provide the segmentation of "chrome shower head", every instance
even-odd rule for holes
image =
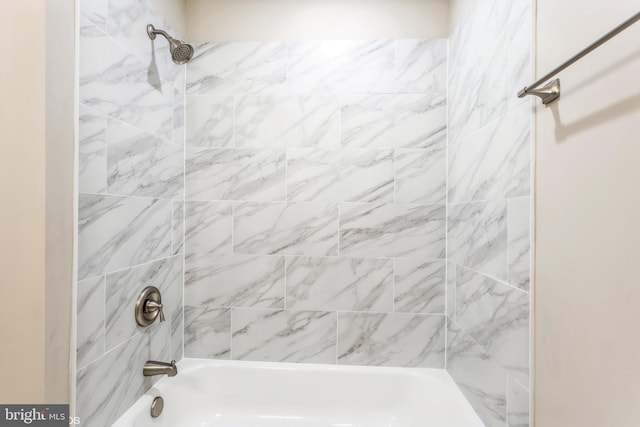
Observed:
[[[184,64],[193,58],[194,50],[193,46],[182,41],[175,39],[162,30],[156,29],[153,25],[149,24],[147,27],[147,33],[151,40],[155,40],[157,34],[159,34],[166,38],[169,43],[173,62],[177,64]]]

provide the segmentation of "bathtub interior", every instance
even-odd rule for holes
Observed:
[[[179,364],[179,376],[161,380],[152,388],[115,423],[113,427],[277,427],[416,427],[420,426],[459,427],[483,427],[482,423],[446,371],[437,369],[378,368],[256,362],[216,361],[201,359],[183,359]],[[163,413],[157,418],[151,418],[149,410],[155,396],[162,396],[165,404]]]

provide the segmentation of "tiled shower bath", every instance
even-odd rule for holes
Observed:
[[[85,426],[109,426],[153,384],[140,373],[145,361],[189,357],[222,359],[447,369],[487,426],[528,426],[529,384],[529,238],[531,105],[514,97],[520,84],[531,77],[531,1],[478,0],[448,39],[215,42],[195,44],[196,56],[186,67],[173,65],[164,43],[151,44],[144,31],[147,22],[171,29],[146,0],[82,1],[80,33],[80,131],[78,289],[77,411]],[[148,284],[161,288],[168,319],[143,331],[135,325],[132,309],[138,294]]]

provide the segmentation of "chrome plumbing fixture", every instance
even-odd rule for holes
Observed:
[[[173,360],[169,363],[149,360],[145,364],[143,370],[143,376],[149,376],[166,375],[170,377],[176,376],[178,372],[175,360]]]
[[[148,327],[159,317],[161,322],[165,321],[161,296],[159,289],[153,286],[149,286],[144,289],[139,296],[135,306],[135,318],[138,325],[142,327]]]
[[[162,412],[164,407],[164,401],[162,397],[158,396],[153,399],[150,410],[151,417],[156,418],[161,415]]]
[[[159,34],[166,38],[170,46],[170,50],[173,62],[180,65],[185,64],[192,59],[194,52],[193,46],[183,41],[174,38],[164,31],[156,28],[152,25],[148,23],[147,28],[147,34],[151,40],[155,40],[157,35]]]

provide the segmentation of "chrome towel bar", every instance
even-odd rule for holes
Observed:
[[[576,62],[640,20],[640,11],[625,21],[581,51],[533,83],[518,92],[518,97],[521,98],[528,95],[532,95],[540,97],[545,105],[555,101],[560,98],[560,80],[556,79],[539,88],[539,86]]]

